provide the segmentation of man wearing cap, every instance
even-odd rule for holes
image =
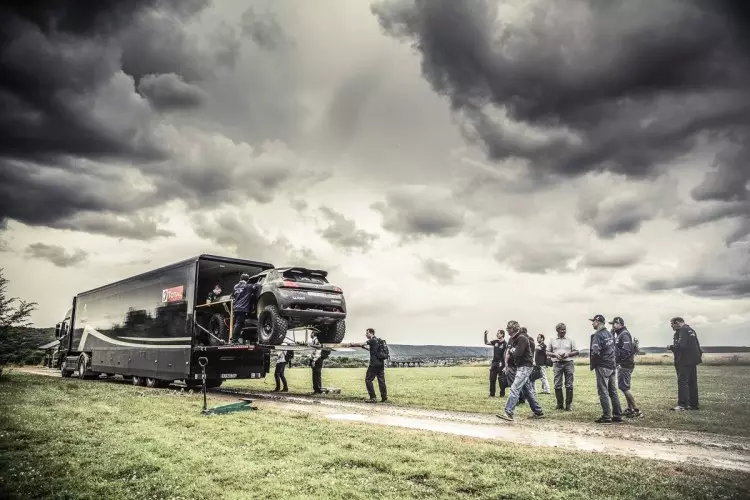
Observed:
[[[615,354],[617,366],[617,379],[618,387],[623,393],[629,407],[624,411],[624,415],[629,418],[641,417],[642,413],[637,407],[634,397],[631,391],[631,379],[634,368],[635,350],[631,333],[626,327],[622,317],[615,317],[609,324],[612,326],[615,337]]]
[[[670,325],[674,331],[673,344],[666,348],[673,352],[675,368],[678,376],[678,404],[673,410],[678,411],[699,409],[699,404],[697,378],[697,365],[702,363],[702,350],[696,332],[680,317],[671,318]]]
[[[590,319],[594,331],[590,340],[590,369],[596,371],[597,389],[603,412],[602,416],[594,422],[598,423],[622,423],[621,407],[617,391],[615,349],[613,335],[606,329],[606,320],[600,313]]]
[[[513,412],[521,394],[524,394],[533,412],[533,418],[540,418],[544,417],[543,411],[537,400],[530,377],[533,367],[533,359],[534,351],[527,335],[521,332],[521,328],[517,321],[509,321],[506,328],[511,337],[508,344],[508,352],[517,367],[515,377],[510,389],[510,393],[504,411],[496,416],[505,420],[514,421]]]
[[[570,411],[573,398],[573,387],[575,366],[574,359],[579,353],[575,341],[567,336],[567,329],[564,323],[556,324],[557,338],[551,339],[547,347],[548,355],[553,361],[553,373],[555,392],[557,401],[557,405],[556,409],[563,410],[563,376],[565,380],[565,410]]]

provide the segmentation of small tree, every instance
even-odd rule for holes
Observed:
[[[26,327],[32,324],[30,317],[33,311],[36,309],[37,303],[33,302],[28,302],[15,297],[11,298],[6,297],[6,290],[9,282],[3,275],[4,269],[0,267],[0,349],[7,344],[9,337],[14,329],[22,327]],[[3,356],[0,356],[0,375],[2,375],[2,370],[5,360]]]

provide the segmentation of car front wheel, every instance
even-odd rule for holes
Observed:
[[[260,344],[275,345],[280,345],[285,338],[288,330],[288,323],[286,319],[281,316],[275,305],[268,305],[263,310],[260,315],[258,322],[258,340]]]

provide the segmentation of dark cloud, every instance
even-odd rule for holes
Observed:
[[[541,1],[525,3],[523,15],[508,13],[509,7],[493,1],[413,0],[382,0],[371,7],[386,34],[411,42],[422,58],[422,74],[437,93],[446,96],[457,115],[465,120],[464,135],[481,145],[492,160],[523,159],[535,175],[574,176],[601,169],[637,177],[650,176],[692,149],[700,137],[728,143],[728,157],[717,157],[727,172],[742,169],[730,145],[750,143],[750,63],[747,39],[748,16],[729,10],[727,2],[668,0],[656,2]],[[627,230],[638,223],[632,219],[618,226]],[[737,196],[736,189],[721,193]]]
[[[498,262],[507,264],[519,272],[537,274],[545,274],[553,272],[563,273],[573,271],[572,265],[578,253],[576,248],[570,244],[568,239],[552,235],[545,235],[545,238],[537,240],[525,240],[520,238],[510,237],[505,239],[495,254],[495,258]]]
[[[86,213],[79,213],[70,219],[57,221],[51,226],[60,229],[67,229],[90,233],[106,235],[117,238],[123,238],[144,241],[151,241],[158,238],[173,236],[173,232],[160,228],[157,221],[152,217],[144,215],[132,214],[125,216],[118,216],[114,214],[99,212],[88,212]]]
[[[455,283],[455,280],[458,275],[458,270],[454,269],[451,265],[445,262],[431,258],[423,258],[421,260],[422,270],[429,278],[442,285],[449,285]]]
[[[750,298],[750,242],[743,242],[722,250],[705,254],[694,262],[687,264],[683,264],[668,275],[656,276],[642,280],[644,288],[651,291],[659,291],[680,290],[690,295],[699,297],[745,299]]]
[[[323,206],[318,209],[323,215],[326,221],[326,226],[318,231],[321,236],[333,246],[344,251],[350,251],[354,250],[367,251],[371,246],[373,242],[377,239],[377,235],[366,231],[357,227],[356,223],[352,220],[347,218],[342,214],[328,207]]]
[[[374,203],[371,208],[381,213],[383,218],[382,228],[399,235],[406,240],[412,240],[427,236],[450,237],[458,235],[465,226],[465,210],[452,201],[450,193],[434,188],[422,186],[406,186],[400,188],[392,189],[386,196],[385,201]]]
[[[80,249],[75,249],[69,253],[64,247],[57,245],[52,245],[39,242],[29,245],[26,250],[26,254],[30,258],[45,260],[57,266],[62,268],[75,266],[85,261],[88,257],[88,253]]]
[[[268,9],[263,12],[258,12],[256,7],[251,6],[242,14],[241,21],[242,35],[250,38],[260,47],[267,50],[276,50],[280,48],[289,48],[295,45],[294,41],[290,39],[282,28],[274,12]]]
[[[203,104],[207,98],[206,94],[203,90],[196,86],[185,83],[180,76],[173,73],[153,75],[146,75],[140,82],[138,86],[139,92],[147,98],[154,108],[160,111],[165,111],[197,108]]]
[[[643,223],[653,218],[657,215],[653,206],[637,195],[617,198],[604,192],[601,196],[593,197],[581,197],[576,217],[578,221],[591,227],[595,230],[599,237],[607,239],[613,238],[619,234],[628,233],[637,233]]]
[[[693,206],[685,207],[677,213],[678,229],[688,229],[719,221],[726,220],[732,221],[733,226],[725,237],[725,242],[729,245],[746,240],[750,234],[750,201],[744,202],[727,202],[716,201],[712,202],[704,202]]]
[[[580,263],[583,267],[604,268],[623,268],[631,266],[641,261],[645,255],[645,249],[637,247],[627,247],[618,245],[616,246],[589,251],[583,257]]]

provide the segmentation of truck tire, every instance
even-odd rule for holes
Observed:
[[[227,342],[229,338],[229,328],[225,321],[226,317],[224,314],[218,313],[212,315],[209,321],[209,331],[216,337]],[[215,338],[209,336],[209,345],[218,345],[219,343]]]
[[[264,308],[259,317],[257,330],[258,342],[262,344],[273,345],[280,345],[285,339],[288,328],[288,321],[280,315],[275,305],[269,305]]]
[[[144,386],[145,384],[145,379],[142,377],[137,376],[133,376],[132,379],[132,384],[135,386]]]
[[[337,344],[342,342],[346,333],[346,329],[345,320],[342,319],[337,321],[322,328],[318,335],[319,341],[322,343],[330,343]]]
[[[93,378],[92,374],[88,373],[88,356],[84,353],[79,356],[76,373],[79,379],[88,379]]]
[[[60,368],[62,378],[67,378],[71,377],[74,372],[75,371],[65,368],[65,366],[64,359],[61,364],[61,370]]]

